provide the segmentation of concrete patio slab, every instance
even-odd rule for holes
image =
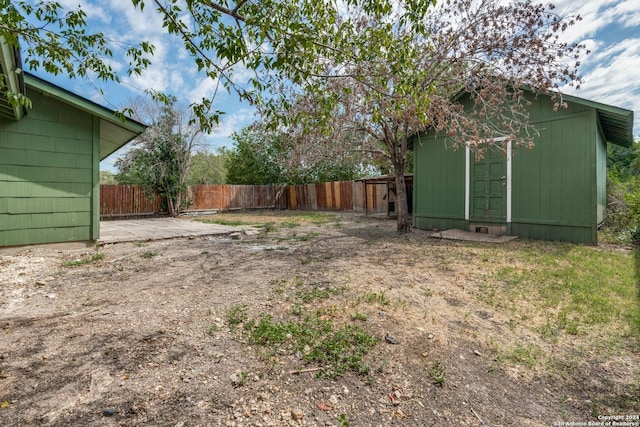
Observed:
[[[519,236],[494,235],[461,230],[457,229],[452,229],[434,233],[429,236],[432,237],[453,240],[457,240],[481,242],[500,243],[505,243],[517,239]]]
[[[123,242],[157,240],[184,237],[206,236],[213,235],[226,235],[247,229],[249,227],[236,227],[214,224],[208,224],[181,218],[150,218],[146,219],[125,220],[103,221],[100,222],[100,237],[97,244],[101,244]]]

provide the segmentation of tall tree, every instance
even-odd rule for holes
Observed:
[[[196,119],[189,114],[188,110],[177,103],[172,97],[167,105],[138,99],[133,109],[138,119],[150,125],[146,131],[132,142],[132,147],[114,164],[119,171],[116,178],[121,184],[133,184],[143,186],[151,194],[158,194],[165,199],[170,216],[178,216],[186,201],[186,185],[191,163],[191,157],[200,142],[201,132]]]
[[[539,93],[552,93],[558,109],[564,105],[559,88],[566,84],[579,86],[578,65],[583,46],[562,43],[559,35],[580,18],[557,16],[552,5],[534,4],[530,1],[502,2],[498,0],[449,0],[440,4],[422,17],[417,17],[408,10],[399,10],[397,20],[381,19],[356,5],[343,12],[343,19],[353,24],[348,29],[353,39],[353,53],[345,58],[341,53],[325,59],[325,78],[303,87],[295,85],[267,110],[280,127],[283,123],[291,134],[304,139],[324,131],[329,141],[334,141],[347,132],[364,135],[354,148],[376,153],[387,158],[395,176],[398,200],[398,231],[407,231],[410,227],[404,178],[407,167],[407,153],[411,138],[430,128],[445,133],[454,147],[469,145],[480,158],[489,147],[497,146],[505,152],[509,141],[530,147],[537,132],[527,113],[528,102],[521,88],[528,87]],[[457,102],[457,94],[464,92],[471,94],[471,103],[465,107]]]
[[[192,153],[190,168],[188,173],[186,182],[188,186],[198,185],[221,184],[225,183],[226,170],[224,164],[224,156],[220,153],[212,153],[202,150]]]
[[[283,135],[276,132],[262,132],[248,125],[239,132],[235,132],[231,137],[234,142],[234,148],[223,150],[225,166],[227,171],[226,180],[228,184],[247,185],[281,184],[282,170],[277,161],[278,153],[275,148]]]

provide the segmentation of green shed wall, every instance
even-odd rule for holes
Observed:
[[[540,136],[536,138],[534,148],[530,150],[520,147],[514,147],[512,163],[511,221],[510,234],[534,239],[557,240],[595,244],[597,240],[597,225],[603,209],[606,189],[602,187],[602,176],[606,177],[606,152],[602,150],[604,146],[598,129],[595,109],[577,104],[570,104],[568,108],[554,112],[550,97],[542,96],[534,100],[530,110],[531,120],[540,131]],[[469,225],[464,220],[465,158],[464,149],[453,151],[447,147],[444,139],[429,134],[422,137],[423,144],[414,139],[414,226],[426,229],[465,228]]]
[[[97,205],[99,178],[99,121],[89,114],[34,91],[28,91],[27,95],[32,101],[33,107],[21,121],[0,120],[0,246],[6,246],[56,242],[92,240],[98,237],[99,229]]]
[[[607,148],[606,143],[599,129],[599,130],[596,134],[597,139],[596,156],[596,169],[597,177],[596,175],[597,195],[597,225],[601,224],[604,220],[604,214],[606,206],[607,190]]]
[[[466,228],[465,213],[465,149],[455,149],[446,142],[445,138],[441,137],[436,138],[432,135],[414,137],[413,141],[414,153],[414,184],[413,219],[415,227],[422,229],[433,229]]]

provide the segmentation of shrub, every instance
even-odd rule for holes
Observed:
[[[608,176],[607,207],[602,231],[604,240],[614,243],[640,243],[640,176],[634,176],[620,177],[615,168],[609,171]]]

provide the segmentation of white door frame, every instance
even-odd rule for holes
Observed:
[[[510,139],[507,144],[507,153],[506,192],[506,222],[511,224],[512,220],[512,142]],[[465,146],[465,220],[469,222],[470,216],[470,182],[471,154],[470,143],[466,143]],[[493,142],[501,142],[507,140],[507,137],[493,138]]]

